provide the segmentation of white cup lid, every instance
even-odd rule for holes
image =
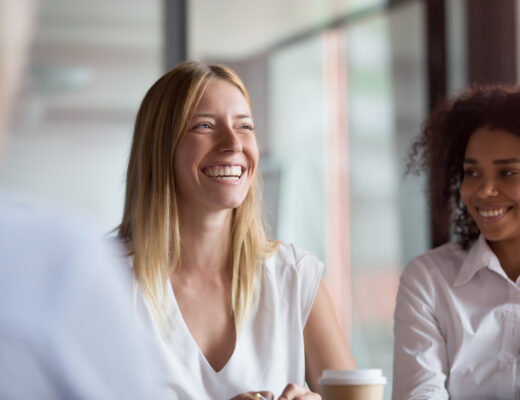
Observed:
[[[356,370],[324,370],[321,377],[318,380],[318,384],[323,385],[346,385],[344,384],[353,385],[383,385],[387,383],[387,379],[382,374],[382,369],[358,369]]]

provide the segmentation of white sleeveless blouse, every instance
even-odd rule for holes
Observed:
[[[260,286],[260,295],[257,309],[245,323],[236,341],[234,352],[224,367],[217,373],[208,363],[189,331],[180,312],[170,285],[168,285],[168,297],[175,315],[174,332],[166,342],[162,337],[148,307],[140,295],[137,309],[138,317],[148,328],[148,339],[154,342],[164,356],[164,380],[172,392],[164,398],[197,399],[226,400],[244,392],[262,390],[270,390],[277,398],[288,383],[305,384],[305,363],[303,330],[315,297],[323,269],[323,265],[313,254],[288,244],[281,244],[276,253],[264,262]]]

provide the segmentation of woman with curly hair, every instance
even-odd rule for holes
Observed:
[[[513,399],[520,395],[520,135],[520,88],[499,86],[473,86],[454,100],[442,103],[426,122],[420,136],[412,147],[411,166],[423,171],[428,176],[433,221],[440,224],[449,215],[453,240],[412,260],[401,277],[395,314],[395,342],[393,399],[431,398],[438,399]]]
[[[225,66],[187,61],[161,77],[149,90],[142,102],[136,120],[127,174],[127,187],[123,219],[119,229],[119,237],[126,245],[138,288],[138,315],[151,333],[151,339],[164,353],[167,385],[182,399],[214,399],[293,398],[319,399],[317,380],[323,369],[356,368],[350,351],[340,331],[328,293],[321,279],[323,265],[314,255],[295,246],[267,239],[260,216],[258,170],[259,155],[249,97],[243,83],[235,73]]]

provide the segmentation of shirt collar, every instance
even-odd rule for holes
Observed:
[[[471,247],[467,255],[462,264],[454,284],[455,287],[466,283],[471,280],[478,271],[483,268],[488,268],[505,277],[505,273],[502,268],[498,259],[492,250],[491,250],[482,234],[481,233],[476,242]]]

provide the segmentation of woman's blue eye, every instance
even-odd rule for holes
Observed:
[[[252,125],[246,124],[244,125],[242,125],[241,128],[244,129],[250,130],[253,131],[254,129]]]
[[[209,129],[210,127],[211,126],[207,123],[201,123],[196,125],[192,128],[194,129],[201,128],[205,129]]]

